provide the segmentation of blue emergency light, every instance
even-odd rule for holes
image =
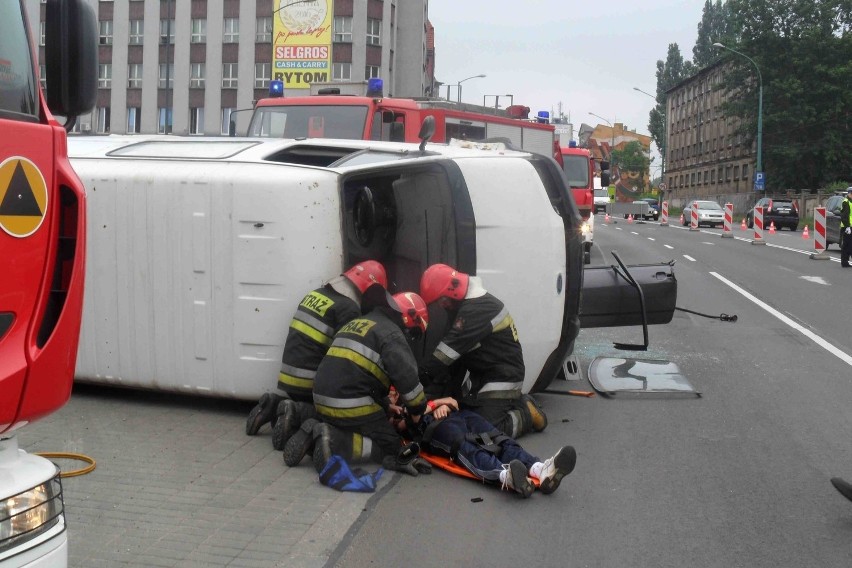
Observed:
[[[539,111],[537,115],[537,122],[540,123],[546,124],[550,122],[550,115],[549,111]]]
[[[283,92],[284,86],[282,80],[271,80],[269,84],[269,96],[273,98],[283,97]]]
[[[568,148],[575,148],[577,147],[577,143],[575,140],[571,140],[570,139]]]
[[[367,91],[366,96],[371,97],[383,97],[383,80],[380,78],[370,78],[368,81]]]

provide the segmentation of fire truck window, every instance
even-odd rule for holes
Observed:
[[[315,137],[359,140],[363,138],[368,114],[367,106],[296,105],[273,107],[259,107],[252,120],[249,130],[249,135],[277,138],[308,138]]]
[[[30,56],[30,42],[26,35],[21,5],[17,2],[0,2],[0,116],[7,118],[24,118],[19,115],[27,115],[27,121],[38,116],[36,89],[37,85]]]
[[[468,124],[451,123],[447,121],[446,126],[446,138],[448,142],[451,139],[474,141],[481,141],[486,139],[486,130],[484,124],[483,126]]]
[[[371,126],[371,135],[370,139],[376,141],[387,140],[389,139],[384,137],[382,115],[382,111],[374,111],[373,118]]]

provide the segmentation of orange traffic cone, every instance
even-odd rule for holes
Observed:
[[[632,214],[629,214],[628,217],[627,222],[629,223],[633,223],[633,218]]]
[[[770,223],[769,232],[769,234],[775,234],[776,232],[774,221]]]
[[[684,222],[684,217],[682,213],[680,216],[680,222],[682,226]]]
[[[741,224],[741,230],[747,230],[746,218],[743,218]]]
[[[606,213],[605,214],[605,222],[609,222],[610,220],[610,216],[608,212]]]
[[[809,235],[808,226],[806,225],[803,230],[802,234],[802,238],[805,239],[809,239]]]

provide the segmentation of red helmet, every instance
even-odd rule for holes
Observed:
[[[425,303],[430,304],[442,297],[447,297],[456,300],[463,300],[468,290],[469,276],[445,264],[434,264],[426,269],[421,278],[420,287],[420,292]]]
[[[425,333],[428,323],[428,310],[425,302],[418,294],[411,292],[403,292],[392,296],[400,310],[404,324],[408,328],[418,328]]]
[[[361,293],[364,293],[367,288],[374,284],[380,284],[383,288],[387,289],[388,283],[385,269],[382,264],[377,261],[372,260],[368,260],[355,265],[342,274],[347,278],[358,288]]]

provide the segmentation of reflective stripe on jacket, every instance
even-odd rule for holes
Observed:
[[[342,326],[360,315],[360,308],[353,300],[337,292],[329,286],[324,286],[307,294],[300,303],[292,319],[286,340],[278,380],[278,388],[297,398],[310,400],[312,393],[315,373],[324,355],[331,345],[334,335]]]

